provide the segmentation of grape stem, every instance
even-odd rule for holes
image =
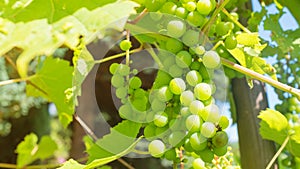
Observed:
[[[130,21],[128,21],[128,23],[135,24],[141,20],[147,13],[147,8],[145,8],[134,20]]]
[[[272,79],[256,72],[254,71],[239,65],[224,58],[221,58],[221,61],[223,65],[237,71],[253,78],[269,84],[276,88],[286,92],[290,93],[294,95],[299,99],[300,99],[300,90],[287,85],[280,82]]]
[[[245,32],[247,33],[251,33],[251,31],[250,31],[245,27],[237,20],[224,8],[223,7],[222,11],[230,20]]]
[[[289,140],[289,136],[288,135],[276,153],[268,164],[266,168],[266,169],[270,169],[275,161],[283,150],[287,144]]]
[[[29,77],[14,79],[13,79],[2,81],[0,82],[0,86],[2,86],[14,83],[23,82],[30,80],[32,77],[33,79],[33,76],[29,76]]]
[[[118,58],[125,56],[126,56],[126,52],[122,52],[124,53],[118,53],[120,54],[113,55],[109,57],[98,60],[96,60],[95,59],[94,64],[98,64],[102,63]],[[129,51],[129,54],[135,53],[141,51],[143,48],[142,44],[140,47]]]
[[[159,68],[163,69],[162,68],[164,67],[159,58],[156,54],[152,47],[150,47],[152,46],[146,43],[144,45],[146,50],[148,51],[156,63],[158,64]]]

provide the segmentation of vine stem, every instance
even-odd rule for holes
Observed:
[[[247,33],[251,33],[252,32],[245,27],[237,20],[224,8],[223,7],[222,11],[230,20],[245,32]]]
[[[283,150],[287,144],[289,140],[289,136],[287,136],[283,143],[280,147],[279,149],[268,164],[266,168],[266,169],[270,169],[275,161]]]
[[[95,141],[99,139],[98,138],[94,133],[87,125],[78,115],[74,114],[74,117],[84,129]],[[123,165],[129,169],[136,169],[124,160],[122,158],[118,158],[117,161],[118,161]]]
[[[122,52],[124,53],[121,53],[105,58],[99,60],[95,60],[94,63],[96,64],[100,64],[111,60],[125,56],[126,56],[126,52]],[[141,51],[143,48],[143,46],[140,46],[140,47],[129,51],[129,54],[135,53]]]
[[[256,79],[269,84],[276,88],[286,92],[290,93],[294,95],[299,99],[300,99],[300,90],[287,85],[280,82],[272,79],[256,72],[254,71],[239,65],[228,60],[223,58],[221,58],[221,61],[223,65],[239,72]]]
[[[29,76],[29,77],[14,79],[13,79],[2,81],[0,82],[0,86],[2,86],[14,83],[22,82],[30,80],[33,76]]]

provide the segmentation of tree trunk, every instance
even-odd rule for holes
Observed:
[[[239,139],[239,143],[241,158],[241,164],[243,169],[264,169],[272,158],[276,152],[274,143],[270,141],[263,140],[259,133],[259,119],[256,117],[259,115],[260,111],[266,109],[268,105],[264,84],[262,82],[254,80],[254,88],[250,89],[245,79],[246,78],[238,79],[237,78],[232,80],[232,89],[237,112],[237,119]],[[275,165],[273,168],[277,168]]]

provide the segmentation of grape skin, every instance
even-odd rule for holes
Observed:
[[[160,140],[153,140],[153,142],[152,140],[148,146],[149,153],[154,157],[160,157],[164,154],[165,150],[165,144]]]

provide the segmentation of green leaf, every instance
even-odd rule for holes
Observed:
[[[104,165],[117,159],[131,152],[142,137],[141,137],[138,139],[129,146],[128,148],[121,152],[113,156],[108,157],[99,159],[96,159],[94,160],[85,167],[84,169],[89,169]]]
[[[64,60],[59,59],[55,59],[51,57],[47,57],[43,64],[42,68],[34,75],[32,77],[27,84],[26,89],[27,95],[34,96],[41,96],[55,103],[59,114],[59,118],[65,128],[72,120],[72,114],[73,116],[75,106],[66,102],[65,95],[65,90],[72,86],[72,79],[73,67],[69,66],[69,62]]]
[[[33,133],[32,133],[25,136],[24,141],[23,141],[17,146],[16,153],[18,154],[17,159],[17,165],[18,167],[22,167],[27,165],[39,159],[43,160],[53,156],[54,151],[56,151],[57,147],[56,143],[49,137],[51,136],[43,136],[40,141],[37,145],[38,137]]]
[[[33,133],[27,135],[22,142],[18,144],[16,151],[17,155],[18,153],[17,160],[17,166],[20,167],[24,166],[33,162],[34,160],[34,158],[32,157],[36,152],[38,147],[37,146],[38,137]]]
[[[67,89],[66,97],[67,102],[72,102],[73,105],[77,105],[78,104],[77,97],[81,95],[81,86],[86,77],[93,67],[94,65],[94,60],[92,56],[85,46],[83,40],[82,41],[79,46],[75,49],[74,54],[73,60],[74,68],[72,86],[72,88]]]
[[[241,44],[247,46],[253,46],[260,43],[260,39],[258,33],[256,32],[254,33],[241,33],[236,36],[236,37],[238,44]]]
[[[85,165],[80,164],[76,161],[72,159],[69,159],[68,161],[63,164],[64,165],[58,168],[59,169],[84,169]]]
[[[294,156],[299,157],[300,157],[300,128],[299,126],[295,128],[294,127],[294,132],[291,136],[289,141],[287,145],[289,150]]]
[[[264,111],[261,111],[259,116],[257,117],[261,119],[260,126],[260,133],[264,139],[272,140],[279,144],[282,144],[285,139],[288,135],[288,122],[285,116],[283,115],[279,112],[275,110],[269,109],[268,109]]]
[[[120,123],[116,126],[112,128],[110,134],[106,135],[101,139],[98,140],[95,144],[90,147],[91,148],[86,150],[89,155],[89,162],[90,162],[96,159],[103,158],[111,157],[121,153],[128,149],[136,140],[136,137],[140,129],[141,125],[141,124],[126,120]],[[118,140],[117,142],[114,140]]]
[[[52,156],[53,156],[54,153],[57,149],[58,148],[56,143],[55,142],[50,136],[46,135],[47,136],[43,136],[40,141],[38,147],[38,149],[36,153],[33,157],[34,158],[38,158],[42,160],[46,159]]]

